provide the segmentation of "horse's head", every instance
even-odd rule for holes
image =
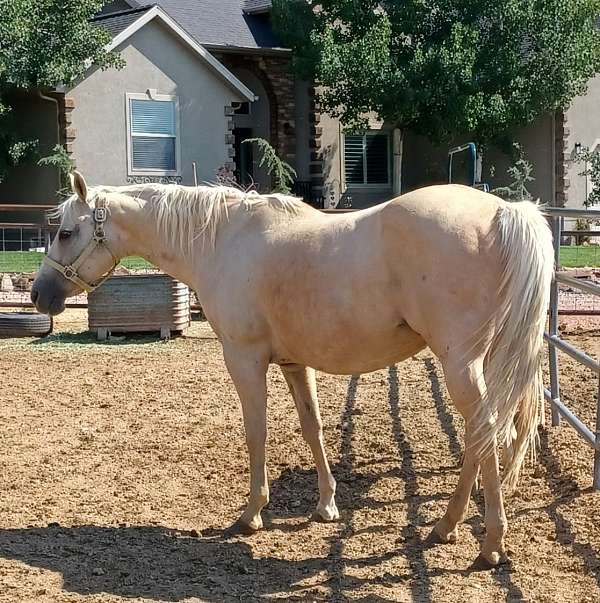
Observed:
[[[88,197],[88,188],[82,175],[75,171],[71,176],[71,185],[75,195],[61,206],[61,221],[59,230],[50,247],[49,253],[39,271],[32,288],[31,297],[38,311],[52,315],[60,314],[64,309],[66,299],[83,291],[91,292],[110,275],[116,266],[118,259],[114,254],[116,234],[115,229],[108,220],[107,195],[97,194]]]

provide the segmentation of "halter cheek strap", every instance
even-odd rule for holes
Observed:
[[[97,199],[95,208],[93,213],[94,227],[94,236],[75,261],[68,265],[63,265],[59,263],[47,256],[44,259],[44,263],[59,272],[68,280],[76,284],[89,294],[96,289],[110,277],[118,265],[119,261],[109,248],[106,242],[106,236],[104,228],[108,215],[105,199]],[[113,266],[106,274],[97,281],[93,283],[86,282],[79,274],[79,269],[90,255],[98,247],[103,247],[109,252],[113,259]]]

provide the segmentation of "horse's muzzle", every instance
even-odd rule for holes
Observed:
[[[68,294],[65,288],[58,279],[39,276],[35,281],[32,287],[30,297],[38,312],[52,316],[59,314],[65,310],[65,301]]]

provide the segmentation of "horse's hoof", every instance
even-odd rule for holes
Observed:
[[[507,565],[511,563],[511,560],[507,554],[503,550],[499,551],[488,551],[482,550],[479,557],[478,561],[481,561],[484,567],[491,569],[497,567],[501,565]]]
[[[229,530],[230,535],[237,535],[252,536],[263,527],[261,519],[260,523],[253,521],[248,523],[240,519],[233,524]]]
[[[322,507],[318,506],[315,512],[313,513],[312,518],[315,521],[325,523],[330,523],[339,520],[340,515],[335,503],[326,507]]]
[[[453,530],[448,531],[443,524],[443,520],[442,520],[436,524],[431,534],[437,536],[441,544],[455,544],[458,539],[458,526],[455,526]]]

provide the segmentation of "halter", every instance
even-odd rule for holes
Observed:
[[[93,218],[95,227],[93,237],[75,261],[68,265],[63,265],[59,263],[47,256],[44,259],[44,263],[61,273],[65,278],[76,284],[89,294],[105,282],[112,274],[116,268],[119,262],[106,243],[106,237],[104,226],[107,219],[108,213],[106,205],[106,200],[102,198],[97,198],[95,207],[93,213]],[[113,258],[113,267],[102,277],[94,283],[88,283],[79,275],[78,271],[84,262],[88,257],[97,247],[101,247],[107,250]]]

